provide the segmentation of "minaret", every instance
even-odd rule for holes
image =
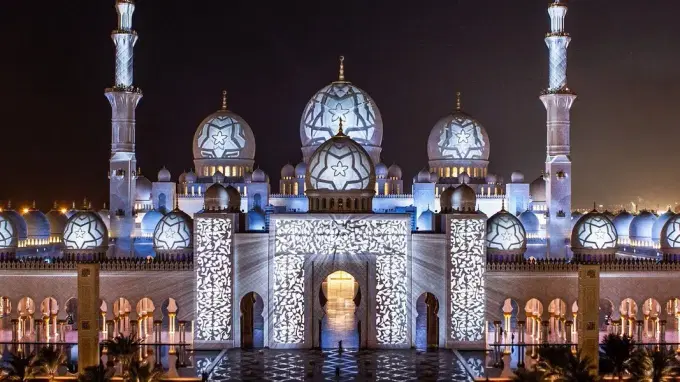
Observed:
[[[567,6],[564,0],[555,0],[548,8],[551,24],[551,31],[546,34],[545,41],[549,51],[549,84],[540,97],[547,111],[547,151],[545,172],[548,216],[547,228],[548,246],[548,257],[553,258],[563,258],[567,256],[568,241],[570,236],[571,196],[570,121],[570,109],[577,95],[568,88],[566,71],[567,67],[567,48],[571,39],[564,29],[564,23],[567,12]]]
[[[133,49],[137,39],[137,34],[132,28],[132,18],[135,7],[134,0],[117,0],[115,5],[118,16],[118,26],[111,34],[116,50],[114,87],[105,90],[105,94],[112,107],[112,139],[109,178],[110,182],[110,208],[111,228],[110,237],[117,239],[116,247],[124,252],[132,251],[128,243],[134,228],[134,207],[136,176],[135,135],[135,109],[142,96],[141,90],[133,86]]]

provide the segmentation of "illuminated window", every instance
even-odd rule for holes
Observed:
[[[388,183],[385,183],[384,185],[384,189],[383,193],[384,195],[388,195],[389,193],[389,187]]]
[[[215,166],[211,166],[211,169],[210,176],[213,176],[215,174],[216,170]]]
[[[218,166],[218,171],[224,175],[224,170],[223,166]]]
[[[232,171],[231,173],[231,168],[229,166],[225,166],[225,171],[224,175],[227,177],[233,176],[231,175]]]
[[[294,185],[293,193],[294,195],[298,195],[299,190],[298,189],[299,187],[297,182],[295,182]]]
[[[455,167],[453,167],[452,170],[452,177],[457,177],[458,175],[458,169]]]
[[[459,170],[459,175],[463,173],[464,171],[465,173],[465,169],[462,167],[460,167]]]
[[[239,176],[243,176],[243,167],[239,166]]]
[[[439,177],[443,177],[443,168],[439,168]]]
[[[447,178],[451,176],[450,168],[448,167],[446,167],[445,172],[445,177],[447,177]]]

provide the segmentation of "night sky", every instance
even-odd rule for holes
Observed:
[[[422,2],[368,1],[220,1],[138,0],[133,24],[140,37],[135,50],[135,83],[145,94],[137,110],[137,157],[143,173],[153,181],[160,166],[167,166],[176,181],[178,174],[193,167],[191,145],[199,121],[219,108],[221,89],[229,90],[229,108],[244,117],[253,129],[257,141],[256,164],[272,177],[272,191],[277,192],[280,167],[301,161],[299,123],[305,104],[316,91],[337,78],[337,56],[346,55],[346,78],[371,94],[384,119],[383,162],[402,166],[407,190],[415,173],[427,165],[426,141],[433,124],[454,107],[456,90],[463,93],[463,109],[477,118],[487,129],[491,142],[490,171],[509,179],[512,170],[521,170],[529,181],[538,177],[545,161],[545,110],[537,96],[547,84],[547,49],[542,39],[549,26],[545,0],[443,0]],[[679,201],[680,127],[680,2],[669,0],[572,0],[565,27],[573,38],[569,51],[569,85],[580,96],[572,109],[573,206],[638,202],[649,208]],[[108,200],[108,162],[110,150],[110,107],[102,91],[113,84],[114,47],[109,34],[117,24],[113,0],[5,1],[0,16],[2,39],[0,113],[2,176],[0,200],[12,199],[17,205],[36,199],[40,208],[48,210],[54,200],[92,199],[97,206]]]

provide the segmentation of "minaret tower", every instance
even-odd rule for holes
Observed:
[[[134,204],[136,179],[135,132],[135,109],[142,96],[141,90],[133,86],[133,49],[137,39],[137,34],[132,28],[132,18],[135,7],[134,0],[117,0],[115,5],[118,16],[118,26],[111,34],[116,50],[114,87],[105,90],[105,94],[112,107],[112,139],[109,176],[110,182],[110,207],[111,229],[109,236],[116,239],[117,252],[122,255],[131,251],[131,237],[134,227]]]
[[[548,257],[553,258],[563,258],[567,256],[568,241],[570,236],[571,196],[570,120],[570,109],[577,95],[569,89],[567,82],[567,48],[571,39],[564,29],[564,24],[567,11],[565,0],[555,0],[548,8],[551,24],[551,31],[546,34],[545,41],[549,51],[549,87],[542,92],[540,98],[547,111],[547,151],[545,173],[548,216],[547,228],[548,246]]]

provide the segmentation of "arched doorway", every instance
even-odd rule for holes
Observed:
[[[264,319],[262,314],[264,309],[264,304],[260,295],[254,292],[249,292],[241,299],[240,306],[241,314],[240,318],[241,340],[241,348],[260,348],[264,347]]]
[[[336,348],[341,340],[343,348],[359,348],[359,324],[355,313],[361,299],[359,284],[351,274],[344,271],[336,271],[328,276],[321,284],[320,303],[324,313],[321,320],[320,333],[320,348]]]
[[[420,349],[437,348],[439,341],[439,321],[438,316],[439,304],[437,299],[432,293],[426,292],[426,293],[421,294],[416,303],[416,309],[417,313],[416,322],[416,348]]]

